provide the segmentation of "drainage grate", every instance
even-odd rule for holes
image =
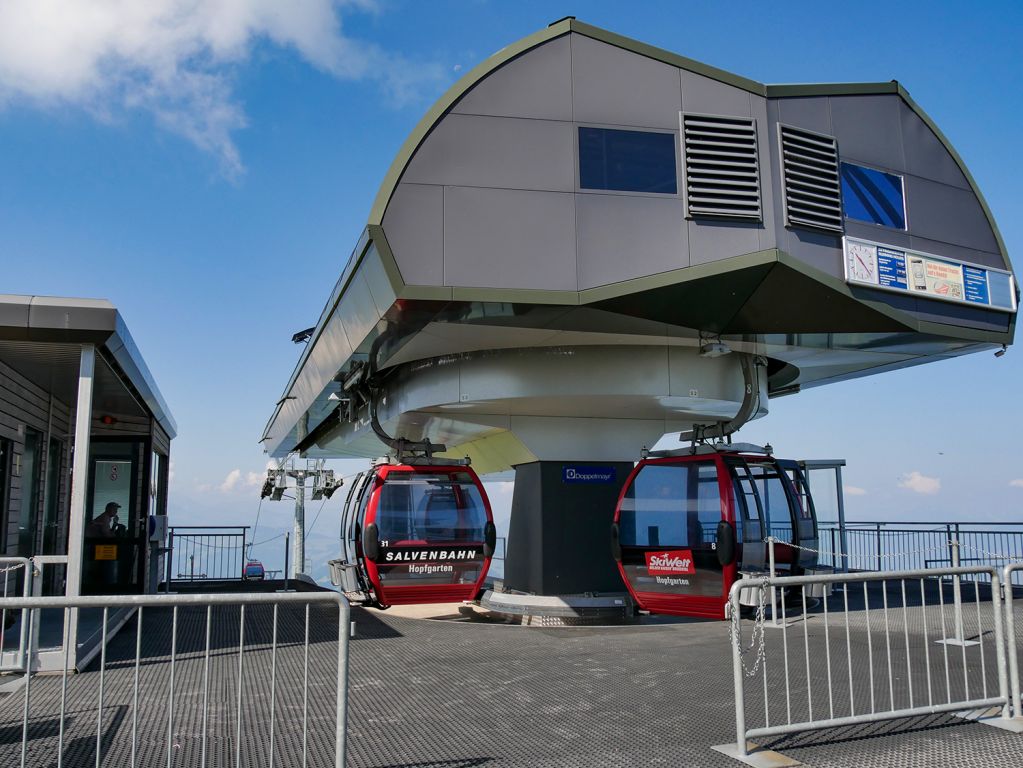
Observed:
[[[756,219],[762,219],[756,127],[752,119],[691,114],[683,113],[681,117],[685,174],[687,215],[693,217],[701,216]]]
[[[785,222],[787,226],[803,226],[839,232],[843,232],[843,224],[837,142],[833,137],[779,124],[779,138],[784,196]]]

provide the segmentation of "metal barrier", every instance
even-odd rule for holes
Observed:
[[[0,671],[24,670],[28,638],[27,612],[23,609],[18,617],[13,609],[3,608],[0,612]],[[21,582],[21,597],[27,597],[32,594],[33,570],[29,559],[20,557],[0,557],[0,575],[3,579],[2,597],[6,598],[19,595],[18,582]],[[18,624],[17,639],[17,650],[12,650],[8,640],[8,630],[13,628]]]
[[[748,756],[747,739],[937,713],[1002,708],[1002,717],[1010,718],[1009,675],[1007,669],[999,572],[994,567],[967,567],[739,580],[730,590],[729,597],[736,714],[736,754]],[[966,614],[975,640],[964,641],[954,617],[946,618],[946,590],[959,588],[959,581],[968,577],[974,605]],[[768,593],[779,589],[781,614],[780,641],[769,646],[764,626]],[[743,640],[740,614],[740,592],[756,590],[756,619],[748,646]],[[761,676],[762,700],[755,703],[747,696],[746,679]],[[795,598],[803,621],[790,625],[788,603]],[[820,613],[808,612],[808,593],[819,593]],[[748,718],[759,715],[762,723],[748,728]],[[795,661],[790,660],[790,646],[794,646]],[[750,667],[743,657],[755,656]],[[981,600],[985,590],[991,597]]]
[[[1023,699],[1021,699],[1021,687],[1020,670],[1014,613],[1013,583],[1012,579],[1013,573],[1019,572],[1023,573],[1023,563],[1012,563],[1005,566],[1003,570],[1003,589],[1005,609],[1006,636],[1008,648],[1008,658],[1011,705],[1013,713],[1017,718],[1023,717]]]
[[[242,580],[245,563],[248,526],[174,526],[169,529],[166,574],[168,584],[174,581]]]
[[[350,605],[336,592],[189,594],[59,598],[8,598],[0,601],[0,608],[28,611],[28,637],[41,609],[63,609],[68,627],[68,612],[75,608],[103,608],[103,640],[98,670],[72,677],[65,666],[64,675],[34,679],[26,668],[20,704],[0,700],[0,719],[16,705],[20,708],[20,758],[0,752],[0,765],[55,763],[60,768],[66,758],[78,765],[86,755],[100,765],[122,723],[130,716],[131,744],[116,751],[122,756],[129,751],[131,767],[166,761],[166,765],[249,764],[274,766],[276,755],[282,764],[307,766],[310,753],[322,755],[326,750],[322,743],[310,744],[310,723],[310,683],[324,694],[312,702],[319,710],[312,723],[326,722],[321,710],[327,706],[334,712],[332,742],[335,767],[345,766],[346,742]],[[337,607],[336,676],[333,680],[316,671],[310,681],[311,626],[315,643],[332,639],[331,623],[310,615],[312,606]],[[127,643],[108,648],[107,619],[110,611],[121,606],[137,610],[134,653],[124,653]],[[235,607],[227,621],[214,621],[214,608]],[[269,684],[247,699],[245,682]],[[288,725],[278,737],[279,708],[287,711]],[[32,716],[33,695],[42,701],[48,711]],[[175,703],[185,702],[180,724],[176,718]],[[272,617],[251,614],[272,607]],[[294,610],[304,607],[304,621]],[[317,665],[323,663],[323,653],[317,653]],[[177,678],[193,683],[181,687]],[[285,755],[285,740],[292,753]]]

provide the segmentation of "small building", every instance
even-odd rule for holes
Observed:
[[[176,433],[176,424],[118,310],[107,300],[10,295],[0,295],[0,558],[28,558],[32,564],[31,591],[45,595],[131,594],[155,591],[161,542],[150,531],[149,516],[166,515],[170,444]],[[78,640],[68,657],[72,666],[97,644],[90,631],[98,626],[85,611],[71,611],[71,633]],[[63,632],[45,619],[40,629],[39,648],[59,648]],[[9,597],[25,589],[26,574],[15,569],[0,579]],[[59,663],[60,650],[39,655],[40,669]],[[0,569],[23,562],[0,559]]]

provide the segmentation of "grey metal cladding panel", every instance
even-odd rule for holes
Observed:
[[[328,372],[331,378],[351,356],[352,348],[339,316],[335,314],[328,320],[323,329],[310,356],[321,371]]]
[[[493,72],[470,91],[452,108],[453,113],[521,117],[566,121],[572,121],[572,81],[570,37],[566,35],[532,49]]]
[[[117,328],[118,311],[108,301],[54,297],[33,297],[30,310],[30,327],[37,328],[71,330],[105,331],[114,332]]]
[[[913,110],[900,99],[900,118],[907,173],[965,189],[970,189],[970,184],[952,156],[927,125]]]
[[[411,285],[443,285],[443,186],[399,183],[389,204],[383,222],[383,226],[387,239],[404,282]]]
[[[687,235],[682,200],[676,197],[663,197],[590,194],[579,194],[576,199],[579,289],[585,289],[689,266]]]
[[[780,122],[789,125],[830,135],[832,134],[832,125],[829,101],[827,97],[800,97],[798,98],[785,98],[774,100],[778,105]],[[772,132],[776,130],[772,127]]]
[[[681,87],[679,69],[632,52],[579,35],[571,35],[574,118],[577,122],[671,129],[678,131],[678,114],[681,109]]]
[[[781,196],[782,190],[780,162],[776,148],[780,113],[780,101],[775,99],[767,99],[766,104],[767,121],[766,133],[760,142],[762,157],[766,154],[768,161],[761,164],[762,199],[769,201],[772,217],[775,247],[788,251],[789,232],[784,226],[784,214]],[[765,205],[765,216],[767,210]]]
[[[682,109],[687,112],[695,112],[712,115],[742,117],[751,117],[749,92],[686,70],[681,70]]]
[[[415,154],[403,179],[412,183],[558,191],[574,190],[575,171],[573,127],[570,123],[500,117],[447,114]]]
[[[383,317],[393,305],[397,297],[383,265],[380,255],[374,242],[369,248],[359,267],[360,274],[364,278],[377,312],[378,317]]]
[[[788,234],[786,252],[803,262],[837,279],[844,280],[844,270],[841,237],[840,233],[830,233],[798,227],[787,229]]]
[[[574,194],[547,192],[450,187],[445,189],[445,285],[459,287],[485,287],[513,289],[577,290]]]
[[[999,250],[988,220],[978,200],[971,190],[961,189],[907,174],[904,178],[909,234],[987,252],[995,252]]]
[[[751,115],[755,119],[758,138],[759,172],[760,177],[762,216],[763,225],[759,232],[759,250],[777,247],[777,223],[775,219],[774,182],[773,170],[771,165],[772,149],[775,145],[768,118],[768,99],[747,93],[750,101]]]
[[[747,222],[723,220],[694,220],[687,221],[689,243],[690,263],[694,265],[711,262],[759,251],[760,233],[764,227],[758,222]]]
[[[32,297],[28,296],[2,294],[0,298],[0,327],[11,328],[27,329],[29,325],[30,309]]]
[[[348,287],[337,311],[340,316],[348,341],[354,350],[358,350],[374,325],[379,321],[380,317],[365,279],[361,272],[356,274]]]
[[[902,248],[912,247],[910,235],[904,231],[857,221],[846,218],[845,223],[845,234],[850,236],[882,243]]]
[[[833,134],[837,138],[840,159],[855,161],[900,171],[905,168],[901,131],[900,106],[903,102],[898,94],[830,97],[830,103]]]
[[[990,267],[1001,270],[1005,269],[1004,261],[1000,253],[992,253],[927,239],[915,235],[909,237],[910,242],[909,247],[923,252],[971,263]],[[873,239],[881,241],[882,237]]]
[[[920,299],[917,303],[915,315],[920,320],[954,325],[955,326],[1003,333],[1008,331],[1011,315],[1004,313],[985,311],[964,305],[934,300]]]

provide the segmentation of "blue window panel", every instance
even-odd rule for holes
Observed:
[[[905,229],[905,209],[901,177],[873,169],[842,162],[840,171],[844,214],[847,218],[899,229]]]
[[[988,281],[990,302],[991,306],[1009,309],[1013,309],[1012,281],[1010,275],[998,272],[992,272],[988,271]]]
[[[675,134],[579,127],[580,188],[670,194],[677,194]]]

